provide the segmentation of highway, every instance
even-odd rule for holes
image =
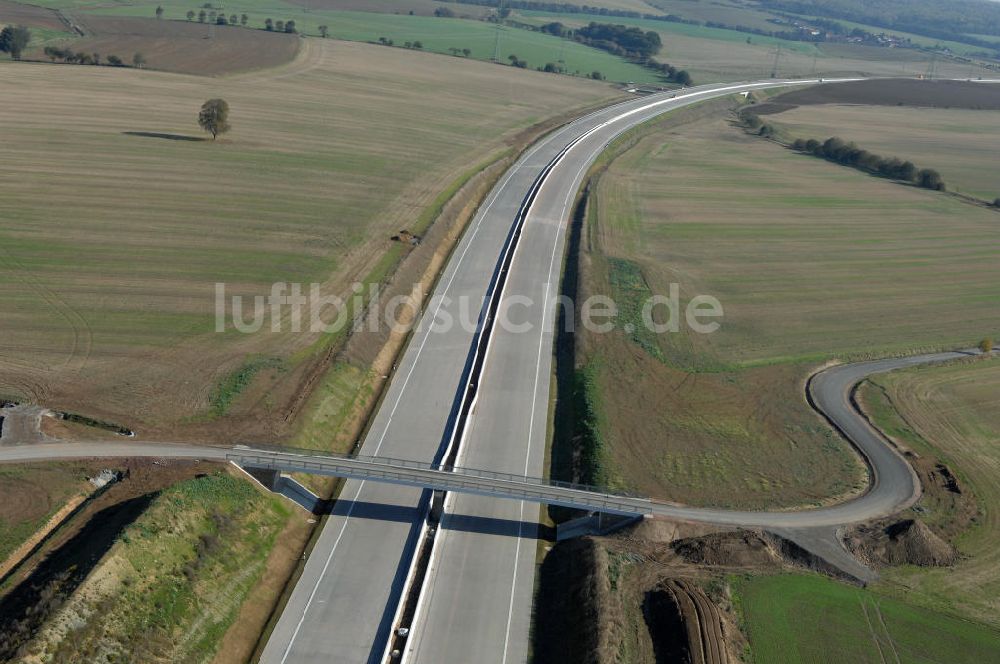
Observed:
[[[547,428],[554,317],[570,208],[588,167],[614,136],[666,111],[703,100],[752,89],[805,84],[816,81],[766,82],[696,88],[674,97],[663,95],[633,100],[583,117],[540,140],[508,171],[476,215],[439,280],[433,303],[410,341],[361,448],[361,454],[437,463],[461,442],[457,465],[521,475],[542,476]],[[382,661],[415,549],[422,536],[429,492],[410,486],[349,479],[260,658],[264,663],[321,662],[365,663]],[[429,573],[406,652],[406,661],[433,664],[476,662],[524,662],[527,658],[538,517],[537,505],[473,495],[449,494]],[[848,389],[869,373],[962,356],[959,352],[842,366],[819,374],[809,385],[814,404],[858,447],[872,465],[872,488],[861,498],[825,509],[799,512],[750,513],[654,504],[655,514],[712,523],[783,528],[830,527],[889,514],[913,502],[919,495],[919,485],[908,465],[851,407]],[[479,340],[477,333],[456,325],[443,332],[434,321],[461,317],[460,299],[482,302],[496,295],[497,267],[514,237],[512,227],[526,195],[546,168],[551,168],[528,211],[503,294],[504,302],[515,303],[523,295],[532,303],[512,307],[511,319],[533,325],[526,334],[498,327],[490,339],[482,379],[476,387],[475,407],[463,432],[454,429]],[[141,456],[226,458],[226,449],[159,444],[117,443],[77,443],[0,447],[0,461],[89,456]]]
[[[588,134],[587,148],[562,161],[566,168],[546,180],[545,198],[559,203],[544,219],[535,214],[525,226],[525,240],[531,232],[532,241],[518,243],[518,264],[510,273],[509,292],[523,292],[540,304],[555,292],[561,260],[565,209],[574,194],[547,184],[559,180],[565,187],[578,183],[586,166],[610,138],[625,129],[672,108],[753,88],[781,85],[780,80],[761,83],[700,88],[670,100],[666,95],[632,100],[593,113],[556,130],[535,144],[504,176],[473,219],[441,277],[431,299],[438,302],[425,313],[402,358],[362,446],[361,454],[438,462],[452,449],[454,428],[479,340],[476,334],[460,324],[443,331],[433,324],[446,319],[461,320],[460,301],[483,302],[492,296],[502,258],[511,244],[520,207],[541,173],[573,142]],[[356,664],[382,661],[417,543],[422,539],[428,493],[408,487],[348,481],[265,648],[261,661],[265,664],[331,662]],[[530,346],[528,363],[512,357],[507,368],[528,377],[545,376],[545,391],[521,393],[526,383],[520,380],[509,389],[523,398],[489,407],[485,385],[480,388],[471,436],[484,437],[480,449],[493,448],[494,458],[471,457],[468,464],[500,471],[530,470],[528,474],[540,475],[546,407],[534,409],[533,403],[548,404],[548,342],[543,353],[538,350],[538,335],[525,334],[515,344]],[[477,523],[502,524],[509,516],[502,500],[473,515]],[[507,425],[499,438],[478,427],[494,411]],[[529,265],[523,261],[524,251],[537,241],[545,259]],[[495,373],[493,359],[506,351],[491,348],[491,363],[486,375]],[[475,587],[492,589],[493,578],[480,580]],[[534,463],[526,462],[526,449],[534,449]],[[536,315],[544,307],[536,306],[527,314]],[[506,589],[509,579],[495,579]],[[547,230],[535,240],[535,229]],[[561,174],[574,171],[569,181]],[[534,523],[536,513],[525,517]]]

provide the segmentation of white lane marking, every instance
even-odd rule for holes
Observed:
[[[312,590],[298,622],[280,660],[281,664],[285,664],[315,597],[343,537],[354,508],[366,481],[362,480],[346,513],[340,531]],[[456,264],[442,294],[447,295],[473,242],[490,210],[509,182],[521,168],[516,168],[508,173],[483,210]],[[429,336],[432,325],[444,303],[445,297],[439,299],[430,325],[425,328],[422,340],[385,425],[373,455],[377,455],[383,444],[393,417],[400,403]],[[532,149],[519,161],[522,165],[547,143],[543,142]]]
[[[560,244],[560,237],[564,232],[563,220],[565,219],[570,200],[576,193],[578,187],[574,186],[567,194],[560,216],[560,223],[557,229],[551,256],[543,303],[542,316],[536,360],[535,374],[524,468],[523,475],[528,476],[531,448],[531,442],[536,409],[542,352],[546,335],[546,320],[548,316],[548,304],[553,282],[553,273],[557,251]],[[524,518],[524,501],[519,502],[518,536],[516,545],[512,579],[502,658],[502,664],[506,664],[508,653],[511,627],[514,608],[517,574]],[[575,184],[590,164],[588,163],[578,171],[571,184]]]

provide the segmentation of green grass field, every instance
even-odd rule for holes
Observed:
[[[671,283],[679,284],[682,308],[694,294],[712,295],[721,302],[725,313],[720,331],[705,335],[686,331],[656,335],[617,332],[580,343],[578,362],[597,371],[597,400],[605,417],[600,437],[608,443],[610,475],[644,493],[686,502],[762,507],[783,504],[816,504],[863,487],[863,474],[849,449],[818,419],[805,401],[803,381],[810,371],[827,361],[906,353],[920,349],[969,345],[1000,327],[1000,300],[991,285],[999,276],[995,212],[942,195],[899,185],[796,153],[742,132],[717,113],[715,117],[651,133],[614,161],[600,179],[592,205],[585,274],[588,292],[608,293],[621,303],[669,292]]]
[[[781,575],[738,580],[735,584],[737,604],[749,637],[753,662],[757,664],[838,664],[842,662],[878,664],[888,662],[904,664],[955,663],[978,664],[1000,658],[1000,631],[972,623],[814,575]]]
[[[933,56],[913,49],[893,49],[837,43],[815,45],[798,41],[783,40],[731,30],[652,20],[543,12],[522,12],[525,19],[539,25],[555,20],[574,28],[592,21],[632,25],[659,33],[664,46],[656,58],[689,71],[697,83],[760,79],[770,77],[777,56],[777,74],[782,77],[879,75],[884,76],[912,76],[927,73]],[[935,67],[939,75],[963,78],[986,73],[975,67],[938,57]],[[718,11],[725,11],[725,7],[714,7]]]
[[[796,108],[768,118],[768,120],[784,128],[790,136],[823,139],[832,136],[839,136],[875,153],[910,160],[923,167],[933,168],[941,172],[950,190],[968,194],[990,202],[1000,196],[1000,175],[994,167],[996,155],[1000,149],[1000,134],[996,131],[1000,118],[1000,112],[979,110],[898,108],[888,107],[822,105]]]
[[[107,68],[2,63],[3,77],[20,91],[0,111],[4,126],[0,194],[6,204],[0,225],[0,310],[5,322],[0,391],[128,423],[145,432],[212,411],[212,396],[233,372],[257,356],[304,359],[303,350],[317,347],[318,336],[300,333],[214,334],[214,283],[228,282],[230,294],[266,295],[273,281],[324,283],[324,293],[343,292],[350,282],[387,269],[382,258],[401,255],[389,236],[418,222],[440,193],[471,168],[506,151],[513,136],[535,122],[615,95],[605,84],[438,56],[343,42],[310,40],[298,62],[283,69],[216,79]],[[223,96],[231,104],[233,130],[215,144],[204,141],[195,119],[202,101]],[[295,365],[282,375],[295,379]]]
[[[245,0],[226,8],[225,13],[248,14],[250,27],[263,28],[266,19],[294,20],[299,31],[316,36],[320,25],[328,25],[330,37],[352,41],[376,42],[382,37],[392,40],[398,46],[419,40],[426,51],[449,54],[449,48],[470,49],[470,59],[489,60],[493,57],[498,35],[495,25],[484,21],[423,16],[323,9],[312,9],[278,0]],[[597,49],[545,34],[504,26],[499,29],[499,49],[501,62],[507,63],[507,55],[514,54],[526,61],[530,68],[542,67],[547,63],[562,63],[567,73],[585,76],[599,70],[608,80],[621,81],[654,82],[660,80],[654,72]],[[201,7],[196,3],[171,0],[161,3],[144,1],[131,4],[87,8],[87,11],[103,15],[153,17],[157,5],[163,5],[166,19],[185,20],[186,12]]]
[[[878,426],[923,456],[943,461],[955,472],[964,491],[973,495],[979,510],[979,517],[973,526],[957,536],[955,543],[962,555],[958,563],[949,569],[926,569],[907,567],[886,570],[878,587],[883,592],[1000,627],[1000,480],[1000,416],[997,409],[997,395],[1000,388],[1000,363],[994,360],[902,371],[877,377],[861,391],[862,402]],[[921,518],[947,527],[952,518],[948,510],[925,502]]]

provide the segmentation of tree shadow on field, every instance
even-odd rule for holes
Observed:
[[[191,136],[175,134],[154,132],[126,131],[122,134],[124,135],[151,138],[157,138],[177,141],[200,142],[208,141],[208,139],[204,137]]]

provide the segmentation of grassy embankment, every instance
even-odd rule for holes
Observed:
[[[245,599],[264,574],[271,549],[289,517],[291,509],[281,498],[264,494],[247,481],[222,471],[179,482],[159,493],[133,522],[126,526],[87,577],[70,596],[45,609],[51,614],[22,652],[29,653],[23,661],[65,662],[111,658],[107,660],[211,662]]]
[[[804,399],[803,380],[811,370],[834,358],[853,359],[973,343],[997,326],[996,294],[987,286],[997,278],[994,212],[930,192],[898,185],[788,151],[744,134],[718,115],[680,128],[648,134],[609,166],[595,189],[582,261],[586,291],[610,294],[625,305],[615,333],[578,340],[578,364],[593,387],[587,398],[600,416],[604,474],[618,484],[650,494],[691,503],[756,507],[816,503],[863,485],[863,475],[852,452],[815,416]],[[634,306],[652,294],[668,294],[670,283],[679,283],[682,309],[694,294],[713,294],[726,312],[720,331],[706,335],[686,331],[657,335],[645,332]],[[625,334],[626,321],[636,329]]]

